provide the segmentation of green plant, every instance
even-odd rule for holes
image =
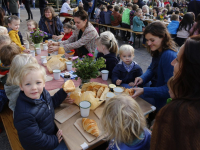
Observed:
[[[43,38],[47,37],[47,33],[42,31],[38,28],[35,28],[35,30],[34,28],[32,32],[30,32],[30,38],[31,38],[33,43],[37,44],[42,42],[43,40]]]
[[[85,54],[82,59],[83,60],[78,59],[74,60],[73,63],[73,67],[76,68],[74,73],[72,73],[78,76],[78,77],[74,78],[77,80],[79,76],[82,79],[87,79],[96,78],[99,74],[99,70],[100,68],[104,68],[106,67],[105,60],[105,59],[101,57],[98,59],[96,61],[93,53],[88,53],[85,57]]]

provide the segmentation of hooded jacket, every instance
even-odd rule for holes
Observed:
[[[63,89],[60,89],[54,96],[50,96],[49,92],[44,89],[46,88],[44,88],[40,99],[34,99],[34,100],[26,96],[23,91],[20,91],[19,97],[18,97],[15,109],[14,116],[14,125],[18,132],[19,139],[24,149],[35,150],[39,150],[41,149],[46,150],[50,150],[55,149],[58,145],[58,139],[56,135],[57,129],[55,125],[54,120],[55,115],[54,113],[54,109],[60,105],[67,96],[67,92],[66,94]]]

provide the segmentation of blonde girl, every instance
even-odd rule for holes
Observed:
[[[141,67],[135,62],[133,61],[134,55],[134,49],[131,45],[125,44],[126,45],[122,45],[119,50],[119,55],[121,60],[119,64],[117,64],[113,70],[112,75],[112,81],[114,84],[122,86],[126,88],[133,88],[131,87],[135,84],[134,83],[135,78],[143,74]]]
[[[98,52],[97,59],[100,57],[103,57],[106,61],[106,68],[101,69],[101,70],[105,70],[105,69],[109,71],[109,78],[113,77],[112,76],[112,73],[113,69],[118,63],[119,61],[117,57],[118,49],[118,45],[116,40],[114,36],[110,31],[106,31],[106,32],[101,33],[99,37],[98,37],[96,41],[97,49]]]
[[[8,33],[10,37],[10,38],[12,41],[13,42],[18,45],[21,49],[21,51],[26,52],[24,53],[29,53],[30,51],[29,49],[25,49],[25,47],[23,47],[21,42],[20,39],[19,35],[18,35],[20,24],[20,20],[17,16],[13,15],[7,18],[8,22],[8,28],[9,26],[8,31]]]
[[[143,15],[148,14],[149,14],[149,7],[147,5],[143,5],[145,6],[142,6],[142,9]]]
[[[8,45],[11,44],[11,40],[10,40],[9,36],[5,35],[0,35],[0,50],[4,45]]]
[[[28,42],[29,44],[33,44],[33,43],[30,37],[30,32],[33,32],[34,27],[35,29],[38,28],[38,25],[36,21],[32,20],[28,20],[27,23],[27,30],[25,34],[24,41],[24,42]]]
[[[108,148],[108,150],[149,150],[150,148],[150,140],[151,136],[149,131],[146,127],[146,124],[144,116],[142,111],[140,107],[136,101],[129,96],[127,95],[122,94],[114,97],[108,101],[107,102],[104,108],[102,116],[101,123],[102,131],[103,131],[105,135],[107,135],[106,139],[111,141],[110,142]]]
[[[31,56],[27,54],[20,54],[16,56],[15,56],[13,60],[12,61],[9,72],[7,80],[5,85],[4,86],[5,91],[7,96],[9,100],[9,108],[14,112],[15,107],[16,103],[16,101],[18,97],[20,91],[19,82],[19,75],[21,70],[24,65],[29,64],[37,64],[37,62],[36,58]]]

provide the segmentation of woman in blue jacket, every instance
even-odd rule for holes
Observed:
[[[150,87],[138,88],[134,88],[135,92],[136,93],[133,95],[133,99],[139,96],[156,107],[158,111],[162,107],[166,104],[167,99],[170,97],[168,91],[167,82],[169,78],[173,76],[173,68],[171,65],[172,60],[176,59],[177,52],[175,44],[170,35],[166,27],[163,23],[159,22],[154,22],[147,26],[144,32],[144,35],[147,41],[147,47],[150,52],[152,57],[152,61],[146,72],[141,76],[136,78],[134,84],[136,86],[140,84],[146,85],[150,80],[152,82],[151,83]]]
[[[42,16],[39,22],[39,26],[40,30],[45,31],[43,32],[47,32],[48,37],[43,40],[52,39],[58,39],[58,35],[61,35],[63,31],[64,34],[63,26],[62,22],[60,20],[56,15],[53,8],[51,6],[47,6],[44,10],[44,16]]]

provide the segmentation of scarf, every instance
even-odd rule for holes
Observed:
[[[53,35],[59,35],[59,33],[57,29],[56,18],[52,18],[52,20],[50,20],[46,18],[45,17],[45,22],[48,32]],[[49,24],[52,23],[52,25]]]

